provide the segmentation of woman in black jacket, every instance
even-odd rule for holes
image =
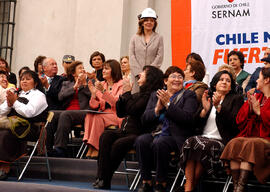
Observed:
[[[125,156],[132,148],[136,138],[141,134],[147,131],[142,129],[142,124],[140,119],[146,107],[149,98],[151,93],[156,90],[162,88],[163,84],[163,72],[159,69],[155,67],[151,66],[145,66],[142,73],[140,73],[140,77],[138,83],[140,87],[140,92],[133,94],[131,94],[132,87],[128,78],[124,79],[123,84],[123,94],[119,98],[116,104],[117,113],[118,117],[126,117],[123,121],[120,129],[114,130],[105,130],[101,136],[99,142],[99,153],[98,162],[97,179],[93,186],[97,189],[110,189],[111,181],[114,172],[118,167]]]
[[[206,172],[209,174],[215,174],[221,167],[221,162],[219,158],[224,148],[224,145],[231,139],[237,135],[238,131],[235,120],[238,112],[243,103],[243,96],[236,93],[235,88],[236,85],[231,74],[227,71],[219,71],[213,78],[210,84],[210,90],[205,92],[202,97],[202,105],[195,117],[196,127],[199,135],[188,138],[185,142],[182,148],[182,152],[180,156],[180,162],[182,167],[185,171],[186,180],[185,191],[193,191],[202,173]]]

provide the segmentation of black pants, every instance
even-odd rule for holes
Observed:
[[[54,111],[54,115],[52,121],[47,125],[46,129],[47,133],[46,144],[47,150],[50,151],[53,149],[54,141],[54,136],[57,129],[58,124],[58,120],[61,113],[60,111]]]
[[[178,148],[176,143],[172,136],[159,136],[154,138],[151,134],[146,134],[142,135],[137,138],[135,143],[136,151],[137,156],[138,156],[142,179],[145,180],[152,180],[152,176],[151,172],[153,168],[156,172],[156,181],[159,182],[166,182],[168,171],[169,162],[171,158],[171,157],[170,153],[174,151],[178,151]]]
[[[99,142],[99,154],[98,163],[97,178],[102,179],[108,183],[110,183],[114,172],[116,171],[120,164],[123,159],[127,153],[129,151],[134,148],[133,147],[134,143],[137,137],[137,135],[133,134],[127,134],[123,132],[120,130],[105,130],[101,136]]]
[[[79,110],[69,110],[61,112],[60,116],[59,116],[57,129],[55,135],[55,141],[54,146],[57,147],[66,148],[69,138],[69,134],[71,130],[72,127],[79,124],[84,124],[85,117],[87,112]]]
[[[72,127],[79,124],[84,124],[84,121],[86,113],[85,111],[75,110],[68,110],[64,111],[54,111],[54,116],[51,123],[47,126],[47,147],[48,151],[52,150],[53,146],[58,147],[66,148],[68,141],[70,132]]]

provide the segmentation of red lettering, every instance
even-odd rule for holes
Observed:
[[[250,49],[250,51],[248,59],[248,63],[252,63],[254,58],[255,58],[255,63],[259,63],[260,61],[259,54],[260,56],[260,48],[256,47],[254,47]]]
[[[228,64],[228,58],[227,58],[230,50],[229,49],[225,49],[224,58],[224,63]]]
[[[222,55],[220,55],[221,52],[222,54],[224,50],[222,49],[216,49],[214,55],[213,61],[213,65],[216,65],[218,61],[218,59],[222,59]]]
[[[248,54],[243,53],[246,52],[250,49],[248,48],[240,48],[240,53],[241,51],[246,59],[247,55]],[[246,60],[243,62],[246,63]]]

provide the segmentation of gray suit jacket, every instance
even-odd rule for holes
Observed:
[[[149,65],[154,66],[160,68],[161,64],[162,64],[164,52],[163,37],[157,33],[153,32],[151,36],[150,41],[146,44],[144,39],[144,35],[135,35],[131,38],[129,46],[129,53],[130,61],[131,73],[135,76],[137,76],[141,71],[142,73],[144,65]]]
[[[61,90],[60,91],[58,95],[58,99],[63,102],[63,108],[66,109],[73,98],[75,91],[73,88],[75,82],[72,82],[68,80],[69,81],[63,81]],[[78,91],[78,98],[81,111],[82,110],[86,109],[90,109],[89,105],[89,101],[91,96],[88,86],[81,86]]]

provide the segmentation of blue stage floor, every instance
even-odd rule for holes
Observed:
[[[10,177],[6,182],[26,183],[31,184],[36,184],[56,186],[70,187],[74,188],[90,190],[92,191],[97,190],[93,188],[92,183],[88,182],[67,181],[61,181],[55,180],[49,181],[46,179],[32,179],[26,178],[18,182],[16,178]],[[128,191],[128,187],[125,185],[112,185],[111,190],[109,191],[122,192]]]

